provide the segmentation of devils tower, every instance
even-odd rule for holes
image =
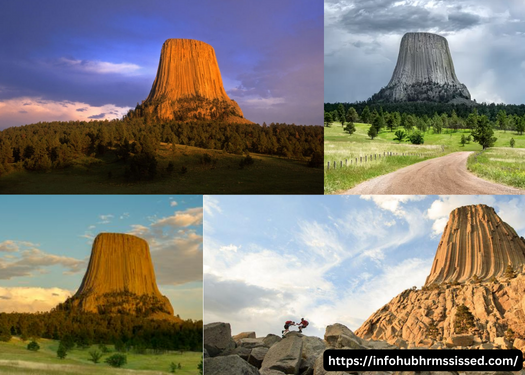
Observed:
[[[402,37],[397,63],[390,82],[376,94],[371,99],[380,102],[406,102],[413,101],[467,103],[472,103],[470,94],[466,86],[458,81],[456,76],[452,59],[447,40],[443,37],[435,34],[417,32],[413,33],[407,33]]]
[[[461,207],[452,211],[438,247],[431,270],[424,286],[419,291],[417,288],[407,289],[369,317],[355,333],[365,339],[383,340],[406,345],[436,348],[462,346],[482,346],[486,349],[495,347],[508,348],[506,336],[510,330],[514,332],[515,338],[525,339],[525,251],[525,240],[517,235],[514,229],[500,218],[491,207],[481,204]],[[459,318],[456,314],[463,304],[473,316],[473,323],[467,332],[458,332],[456,322]],[[513,272],[505,272],[510,264]]]
[[[155,275],[148,244],[145,240],[132,235],[113,233],[101,233],[95,238],[88,267],[82,282],[76,294],[65,302],[62,308],[95,313],[127,313],[158,317],[173,316],[173,309],[168,299],[160,293],[156,283]]]
[[[517,235],[514,229],[500,218],[492,208],[485,205],[472,205],[458,208],[451,212],[435,256],[431,272],[426,281],[426,286],[434,283],[455,282],[464,283],[476,275],[480,280],[489,280],[493,277],[501,277],[509,264],[517,268],[525,264],[525,240]]]
[[[252,123],[245,118],[238,104],[229,98],[224,88],[221,75],[213,47],[203,42],[189,39],[167,39],[162,47],[157,74],[148,97],[137,109],[139,114],[149,113],[163,119],[173,119],[182,121],[193,120],[218,120],[236,123]]]

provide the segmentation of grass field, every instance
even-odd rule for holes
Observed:
[[[409,143],[393,141],[394,133],[384,129],[373,141],[367,134],[371,125],[356,123],[356,132],[350,135],[344,131],[340,123],[333,123],[331,127],[325,127],[324,159],[325,165],[325,194],[337,194],[349,189],[366,180],[389,173],[412,164],[435,157],[442,156],[448,153],[460,151],[481,151],[482,147],[478,143],[472,142],[463,146],[460,143],[461,135],[467,136],[470,132],[462,130],[454,132],[446,128],[441,134],[435,134],[431,131],[424,134],[424,145],[413,145]],[[525,148],[525,135],[519,135],[510,131],[495,131],[495,135],[498,139],[495,147],[509,147],[511,137],[515,139],[515,148]],[[388,152],[403,154],[420,154],[424,156],[394,156],[375,160],[371,162],[355,164],[355,159],[367,155],[382,154]],[[354,160],[353,164],[348,167],[339,168],[341,160],[345,165],[345,159]],[[329,161],[332,166],[335,161],[338,168],[326,171],[326,166]],[[501,180],[497,182],[506,183]]]
[[[58,341],[41,339],[37,341],[41,348],[38,352],[33,352],[26,349],[28,341],[23,341],[15,337],[8,342],[0,342],[0,374],[33,374],[37,375],[44,374],[106,374],[110,375],[131,374],[149,375],[170,373],[170,366],[172,362],[181,364],[181,369],[176,369],[176,374],[182,375],[199,374],[198,366],[202,357],[202,353],[192,352],[159,354],[141,354],[127,353],[127,364],[120,369],[112,367],[104,363],[104,359],[113,353],[107,353],[97,365],[88,360],[90,350],[97,347],[82,349],[73,349],[67,353],[67,357],[63,359],[57,358]],[[107,347],[113,352],[113,346]]]
[[[90,164],[84,160],[76,165],[60,170],[53,170],[46,172],[14,172],[0,178],[0,194],[178,194],[316,194],[321,194],[323,190],[322,168],[311,168],[302,162],[265,155],[251,154],[255,164],[241,169],[239,164],[243,156],[224,153],[217,150],[206,150],[188,146],[177,145],[175,154],[168,149],[166,145],[162,145],[158,157],[158,165],[159,177],[152,181],[127,182],[124,176],[125,163],[112,159],[111,154],[102,162]],[[206,152],[217,161],[213,164],[205,164],[200,160]],[[169,174],[166,170],[170,160],[174,163],[174,171]],[[187,167],[187,173],[181,173],[182,166]]]
[[[485,179],[519,188],[525,189],[525,149],[505,148],[495,147],[487,150],[479,155],[471,155],[468,160],[467,165],[469,170],[480,177]]]

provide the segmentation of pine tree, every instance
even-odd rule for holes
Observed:
[[[487,117],[484,115],[478,118],[477,127],[472,131],[472,135],[473,139],[477,142],[485,149],[493,146],[497,139],[493,136],[494,132],[489,122]]]
[[[371,125],[370,130],[369,128],[368,135],[372,140],[376,137],[378,133],[377,134],[377,130],[374,125]]]
[[[454,330],[456,334],[466,333],[472,328],[474,328],[474,317],[468,308],[463,304],[458,306],[455,315]]]

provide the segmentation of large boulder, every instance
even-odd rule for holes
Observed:
[[[312,371],[318,357],[323,353],[326,348],[326,343],[321,339],[317,337],[307,336],[302,336],[303,345],[302,356],[302,360],[300,364],[300,372],[303,373],[312,367]]]
[[[512,347],[512,346],[508,340],[506,338],[502,337],[498,337],[494,340],[494,344],[498,345],[503,349],[511,349]]]
[[[212,358],[208,358],[204,359],[204,375],[259,375],[258,369],[242,359],[236,355],[227,355],[229,356],[224,356]]]
[[[281,341],[282,338],[279,336],[272,334],[268,334],[264,339],[263,341],[265,346],[269,348],[276,343],[280,341]]]
[[[292,332],[279,342],[273,345],[268,351],[261,366],[261,370],[276,370],[284,372],[286,374],[298,374],[301,360],[303,346],[302,335]]]
[[[242,332],[232,337],[234,341],[237,341],[241,339],[250,338],[256,338],[256,333],[252,331],[250,332]]]
[[[447,341],[447,346],[450,347],[467,347],[473,345],[474,340],[474,336],[469,334],[454,334],[449,337]]]
[[[342,348],[363,349],[362,340],[358,337],[348,328],[341,324],[337,323],[332,325],[327,326],[325,333],[324,338],[330,347],[338,349]]]
[[[269,349],[265,347],[257,347],[253,349],[252,349],[250,354],[247,360],[249,363],[258,368],[261,368],[262,364],[263,361]]]
[[[207,350],[210,357],[215,357],[222,354],[226,354],[230,351],[234,349],[236,345],[231,336],[231,327],[229,323],[216,322],[204,325],[204,348]]]
[[[237,345],[240,346],[251,349],[257,347],[265,346],[264,343],[264,338],[245,338],[237,341]]]
[[[321,354],[316,360],[314,364],[313,371],[313,375],[347,375],[347,373],[338,371],[337,372],[333,371],[329,372],[324,369],[323,362],[323,353],[321,353]]]

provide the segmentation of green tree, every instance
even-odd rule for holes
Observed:
[[[325,112],[324,115],[324,122],[326,127],[330,127],[333,122],[333,118],[332,113],[329,112]]]
[[[510,146],[513,148],[515,144],[515,141],[512,137],[510,140]]]
[[[407,115],[405,122],[404,127],[407,132],[411,132],[416,124],[416,117],[412,115]]]
[[[378,133],[377,130],[374,125],[371,125],[369,131],[368,130],[368,135],[372,140],[376,137]]]
[[[356,128],[353,122],[349,121],[344,129],[344,130],[350,134],[353,134],[356,130]]]
[[[507,115],[505,110],[500,110],[497,115],[497,119],[498,125],[500,129],[505,131],[506,132],[508,122]]]
[[[67,355],[67,351],[63,345],[59,345],[57,352],[57,357],[60,359],[64,359]]]
[[[369,106],[365,106],[365,107],[361,113],[360,117],[363,122],[365,123],[369,123],[371,115],[370,111],[368,107]]]
[[[467,141],[466,142],[466,138],[464,134],[461,135],[460,143],[464,148],[464,144],[465,145]]]
[[[519,135],[522,135],[525,130],[525,115],[524,115],[516,121],[516,130]]]
[[[443,125],[443,121],[442,117],[435,113],[432,119],[432,124],[434,131],[436,134],[440,134],[442,131]]]
[[[198,365],[199,374],[202,375],[203,375],[203,361],[201,358],[201,362]]]
[[[466,333],[472,328],[474,328],[474,317],[468,308],[463,304],[458,306],[455,315],[454,330],[456,334]]]
[[[342,126],[344,127],[345,121],[345,115],[346,117],[345,109],[343,105],[344,104],[339,104],[338,109],[338,116]]]
[[[354,107],[350,107],[347,112],[346,117],[347,122],[357,122],[359,119],[359,117],[357,112]]]
[[[473,139],[477,142],[485,149],[493,146],[497,139],[497,138],[493,136],[494,132],[486,116],[482,114],[478,119],[477,127],[472,131],[472,135]]]
[[[385,127],[385,122],[384,118],[382,114],[378,114],[373,118],[372,125],[376,128],[378,135],[381,130],[381,129]]]

